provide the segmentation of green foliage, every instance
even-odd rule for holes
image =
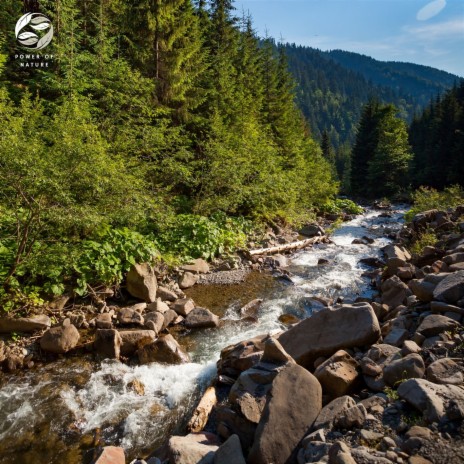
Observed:
[[[410,164],[412,157],[410,150],[406,123],[396,115],[398,110],[392,105],[382,105],[375,101],[371,101],[365,106],[359,127],[355,145],[352,152],[352,171],[351,175],[353,192],[365,196],[372,197],[391,196],[405,190],[408,186],[409,182],[408,176]]]
[[[397,401],[399,398],[399,396],[396,390],[388,386],[384,388],[384,392],[387,396],[387,397],[390,401],[391,402]]]
[[[330,214],[338,214],[345,213],[349,214],[358,215],[363,213],[364,209],[353,201],[348,199],[337,198],[329,201],[320,207],[320,212]]]
[[[462,187],[458,185],[454,185],[446,188],[442,191],[439,191],[433,188],[421,186],[412,195],[413,206],[405,215],[405,220],[409,222],[412,220],[415,215],[433,209],[446,210],[449,208],[453,208],[464,203],[464,191]]]
[[[118,285],[133,262],[151,260],[160,253],[168,259],[209,258],[244,247],[252,221],[297,221],[337,194],[332,167],[312,138],[295,103],[294,82],[289,73],[283,47],[276,47],[271,38],[263,42],[254,33],[250,18],[236,19],[231,0],[200,1],[196,10],[192,0],[100,0],[92,2],[42,0],[40,6],[56,27],[56,36],[47,51],[56,56],[55,65],[47,69],[17,70],[11,62],[3,69],[0,103],[0,286],[14,307],[26,308],[48,295],[72,290],[83,296],[90,286]],[[11,0],[6,0],[6,7],[0,14],[0,73],[4,51],[15,46],[11,33],[21,8]]]
[[[89,285],[101,284],[107,286],[117,285],[121,283],[125,274],[134,264],[142,262],[151,262],[159,256],[156,243],[152,237],[144,236],[137,232],[126,229],[115,229],[108,228],[98,233],[94,240],[83,241],[79,248],[77,258],[72,268],[77,275],[75,292],[79,295],[85,295]]]
[[[192,258],[198,258],[211,259],[221,254],[227,254],[245,246],[247,236],[251,231],[253,226],[251,222],[241,218],[231,218],[222,213],[217,213],[210,217],[194,215],[178,215],[159,236],[160,249],[167,254],[174,254],[184,260],[188,260]]]

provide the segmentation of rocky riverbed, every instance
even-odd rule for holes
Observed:
[[[0,463],[127,462],[143,455],[148,463],[229,463],[390,462],[422,464],[440,462],[462,462],[463,372],[462,294],[461,247],[458,221],[460,213],[433,212],[416,219],[411,229],[402,228],[399,212],[368,211],[365,215],[343,225],[333,236],[334,244],[323,244],[294,255],[289,263],[285,257],[258,258],[250,267],[274,269],[275,277],[243,269],[235,271],[234,285],[223,286],[224,267],[215,277],[200,260],[179,272],[180,288],[142,266],[127,280],[134,295],[147,303],[136,303],[122,307],[101,306],[90,320],[84,312],[56,307],[54,316],[60,323],[49,329],[53,321],[44,317],[17,322],[32,331],[45,330],[36,355],[37,340],[10,348],[3,361],[6,371],[25,365],[31,370],[3,377],[0,392]],[[443,231],[442,242],[413,260],[401,243],[429,225]],[[212,380],[215,388],[207,390],[205,418],[185,437],[186,424],[203,391]],[[41,367],[39,357],[64,358]],[[398,240],[398,246],[388,245],[392,238]]]

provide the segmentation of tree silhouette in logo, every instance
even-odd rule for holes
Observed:
[[[41,50],[48,46],[53,37],[54,31],[51,21],[44,15],[40,13],[27,13],[18,20],[16,25],[15,32],[16,37],[19,44],[24,47],[33,50]]]

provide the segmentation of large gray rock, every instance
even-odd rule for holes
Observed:
[[[285,368],[278,373],[273,382],[268,401],[264,409],[262,417],[256,430],[254,442],[248,458],[248,464],[284,464],[290,461],[292,455],[296,455],[296,448],[298,444],[306,434],[321,410],[322,404],[322,389],[317,379],[305,369],[298,365],[289,363]]]
[[[64,354],[77,346],[80,337],[79,332],[74,325],[70,324],[63,326],[56,326],[46,331],[40,340],[40,345],[43,351],[59,354]]]
[[[378,321],[373,309],[368,303],[356,303],[352,305],[345,305],[337,309],[324,308],[291,328],[282,334],[278,338],[285,351],[299,364],[305,367],[312,368],[315,360],[321,356],[329,356],[341,349],[365,346],[376,342],[380,336],[380,329]]]
[[[332,428],[333,424],[337,422],[339,418],[343,416],[346,411],[352,407],[356,406],[356,403],[354,399],[347,395],[335,399],[325,406],[321,411],[315,421],[313,425],[313,429],[315,430],[323,428],[329,429]]]
[[[134,297],[149,303],[156,301],[157,287],[157,280],[153,268],[147,263],[142,264],[135,264],[127,274],[126,281],[127,291]]]
[[[387,305],[391,308],[395,308],[400,305],[405,301],[407,297],[411,295],[411,291],[406,284],[401,281],[398,276],[393,276],[383,282],[381,286],[382,294],[382,303]]]
[[[456,304],[460,299],[464,297],[464,271],[460,271],[451,274],[442,280],[437,286],[434,291],[433,295],[435,300],[442,301],[452,304]]]
[[[190,359],[187,353],[185,353],[175,339],[170,335],[166,335],[161,337],[154,342],[143,346],[138,352],[139,362],[142,364],[147,364],[153,362],[172,364],[181,364],[190,362]]]
[[[385,366],[383,370],[383,375],[385,383],[391,387],[396,386],[398,382],[413,378],[423,378],[425,371],[425,365],[422,357],[418,354],[410,354],[402,358],[394,360]]]
[[[208,309],[199,307],[195,307],[192,311],[189,312],[185,320],[185,326],[188,328],[213,328],[219,326],[219,317],[215,315],[210,311]]]
[[[163,301],[170,301],[172,302],[178,299],[178,295],[172,290],[161,286],[157,288],[157,297],[161,299]]]
[[[445,384],[462,385],[464,382],[464,376],[461,367],[455,362],[451,359],[447,358],[443,358],[435,361],[427,367],[426,374],[427,379],[432,382],[439,384]]]
[[[435,289],[436,285],[430,282],[427,282],[423,280],[412,280],[407,284],[413,293],[420,301],[425,302],[429,302],[433,300],[433,293]]]
[[[94,344],[94,348],[97,353],[101,356],[105,358],[112,358],[119,359],[121,346],[122,341],[118,331],[113,329],[100,329],[96,331]]]
[[[129,356],[133,354],[144,346],[151,343],[155,340],[156,336],[155,332],[151,330],[135,330],[131,331],[121,331],[119,332],[121,339],[121,354],[125,356]]]
[[[410,379],[400,385],[398,389],[398,395],[403,399],[422,412],[426,421],[430,423],[437,422],[446,417],[446,413],[452,403],[460,404],[464,404],[464,390],[458,386],[452,385],[439,385],[424,379]]]
[[[40,315],[36,316],[32,316],[27,318],[0,318],[0,333],[10,333],[12,332],[29,333],[36,331],[49,329],[51,325],[51,321],[49,317],[45,315]]]
[[[239,435],[233,434],[222,444],[216,452],[214,458],[214,464],[246,464],[245,458],[244,458],[240,442]]]
[[[212,439],[212,434],[200,433],[198,434],[190,434],[184,437],[178,436],[172,436],[169,440],[168,444],[169,464],[214,464],[214,454],[218,448],[218,444],[217,440]]]
[[[444,332],[452,330],[459,326],[459,323],[452,319],[445,316],[439,315],[430,315],[425,317],[417,329],[417,332],[428,338],[438,335]]]

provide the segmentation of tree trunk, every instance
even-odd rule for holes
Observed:
[[[189,432],[197,433],[202,431],[207,423],[208,419],[213,407],[216,405],[217,401],[216,391],[214,386],[210,386],[206,391],[199,403],[192,416],[189,422],[188,427]]]
[[[253,256],[267,254],[274,254],[282,252],[300,249],[308,247],[314,244],[326,242],[328,240],[326,236],[319,236],[316,237],[299,241],[283,245],[266,248],[251,250],[248,252],[249,256]]]

